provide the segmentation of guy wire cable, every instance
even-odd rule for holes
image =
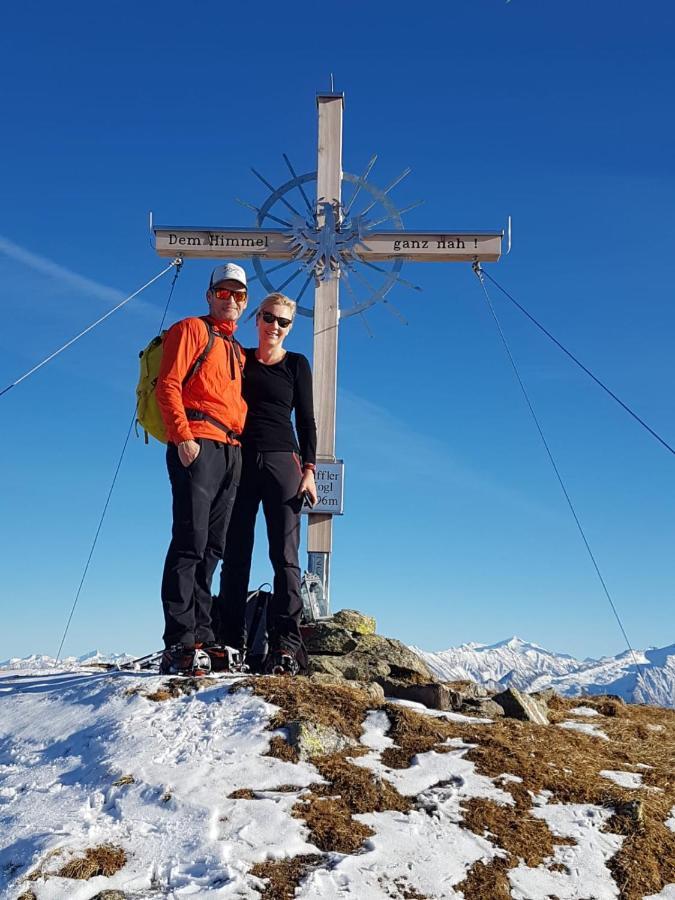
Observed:
[[[640,674],[640,666],[623,624],[598,565],[559,470],[544,434],[515,361],[496,313],[484,282],[484,272],[478,261],[472,264],[473,270],[477,276],[483,290],[487,304],[500,335],[503,344],[539,434],[578,529],[595,570],[631,655],[636,668],[636,679]]]
[[[675,455],[675,449],[666,441],[597,377],[559,341],[507,291],[486,271],[481,270],[482,274],[486,277],[534,324],[597,384],[669,451]]]
[[[116,482],[122,463],[137,413],[137,403],[134,411],[115,470],[99,521],[90,550],[84,569],[56,656],[56,661],[59,661],[61,653],[88,571]],[[183,264],[182,257],[177,257],[170,265],[177,267],[172,280],[168,297],[158,331],[161,334],[173,294],[175,285]],[[169,266],[164,272],[168,271]]]
[[[4,395],[12,388],[23,381],[74,343],[142,292],[165,274],[173,267],[182,265],[182,257],[177,257],[164,269],[140,288],[122,301],[74,337],[61,347],[52,353],[12,383],[8,385],[0,391],[0,396]]]

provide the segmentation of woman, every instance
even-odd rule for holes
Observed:
[[[300,511],[305,493],[312,505],[317,501],[315,478],[316,430],[313,408],[311,368],[305,355],[284,350],[284,341],[292,327],[296,311],[296,303],[281,293],[271,293],[261,303],[256,314],[259,347],[245,350],[243,395],[249,409],[242,437],[242,472],[228,531],[216,615],[220,620],[220,639],[222,643],[241,648],[246,646],[245,614],[257,511],[261,501],[266,522],[270,557],[274,571],[273,601],[267,617],[271,644],[265,671],[296,674],[299,668],[295,656],[303,645],[299,627],[302,608],[298,554],[300,531]],[[297,438],[290,420],[294,410]]]

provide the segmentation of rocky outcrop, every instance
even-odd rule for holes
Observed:
[[[375,634],[375,619],[352,610],[341,610],[332,617],[304,627],[303,635],[309,656],[309,672],[366,683],[388,679],[409,684],[438,683],[421,658],[400,641]]]
[[[308,761],[314,757],[333,754],[358,745],[358,741],[345,735],[333,727],[305,720],[296,720],[288,723],[286,727],[286,738],[289,745],[296,750],[298,759],[302,761]]]
[[[510,688],[495,696],[491,699],[502,707],[506,716],[541,725],[549,725],[548,713],[545,703],[530,695],[523,694],[515,688]]]
[[[442,682],[434,676],[420,656],[400,641],[378,635],[374,618],[352,610],[341,610],[333,616],[303,627],[304,641],[308,651],[310,678],[326,683],[351,683],[372,693],[374,706],[380,706],[385,696],[420,703],[429,708],[491,718],[506,716],[543,724],[548,724],[547,703],[554,692],[543,692],[537,697],[524,694],[512,688],[498,693],[471,681]]]

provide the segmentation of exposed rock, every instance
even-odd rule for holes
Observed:
[[[330,677],[331,679],[338,680],[344,677],[339,664],[340,658],[335,656],[327,655],[308,655],[308,673],[311,678],[317,675],[324,675]]]
[[[505,714],[503,707],[490,698],[481,698],[473,700],[467,700],[462,706],[460,711],[465,714],[477,714],[482,717],[491,718],[503,717]]]
[[[515,688],[510,688],[496,695],[492,699],[503,708],[505,716],[531,722],[536,724],[545,725],[549,723],[546,706],[531,695],[523,694]]]
[[[412,684],[401,680],[384,678],[379,681],[386,696],[421,703],[429,708],[441,710],[450,710],[450,691],[445,685],[438,683],[432,683]]]
[[[634,826],[640,827],[644,825],[644,816],[643,801],[638,799],[616,804],[615,809],[616,815],[629,821]]]
[[[398,640],[378,636],[374,633],[375,619],[352,610],[341,610],[331,618],[303,627],[303,637],[308,650],[309,673],[322,674],[362,682],[370,682],[384,678],[411,683],[429,684],[437,681],[421,657]]]
[[[357,649],[358,653],[367,654],[376,659],[384,661],[389,667],[391,676],[398,679],[409,680],[416,680],[424,682],[433,682],[437,680],[420,657],[400,641],[371,634],[359,638]],[[418,676],[417,680],[410,676]]]
[[[488,691],[482,686],[474,682],[465,681],[467,682],[449,682],[443,683],[449,691],[451,709],[459,712],[462,708],[464,703],[468,701],[475,701],[489,697]]]
[[[117,890],[105,890],[100,892],[90,899],[92,900],[126,900],[127,894]]]
[[[357,648],[357,641],[347,629],[334,624],[330,621],[315,623],[303,629],[303,639],[308,652],[312,654],[345,654]]]
[[[298,720],[287,723],[288,744],[297,750],[300,760],[307,761],[313,757],[337,753],[349,747],[355,746],[359,743],[334,728],[305,720]]]
[[[363,654],[355,651],[342,656],[320,655],[309,655],[309,673],[321,673],[330,675],[336,678],[348,679],[363,682],[372,682],[377,676],[385,677],[389,675],[391,670],[386,662],[368,654]]]
[[[357,634],[365,635],[368,634],[375,634],[376,628],[376,622],[374,617],[364,615],[354,610],[343,609],[337,612],[332,618],[333,622],[351,632]]]

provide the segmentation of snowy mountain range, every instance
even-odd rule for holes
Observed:
[[[602,694],[615,694],[629,702],[646,703],[675,708],[675,644],[659,649],[653,648],[643,651],[635,651],[635,657],[628,651],[613,657],[579,660],[567,655],[549,651],[535,644],[513,637],[491,645],[471,643],[439,652],[429,652],[413,647],[436,676],[444,680],[472,680],[493,688],[511,686],[531,692],[551,687],[561,694],[567,696]]]
[[[471,680],[496,689],[512,686],[524,691],[537,691],[551,687],[564,696],[616,694],[628,702],[645,703],[675,708],[675,644],[660,649],[652,648],[632,654],[628,651],[613,657],[579,660],[569,655],[550,651],[515,637],[490,645],[471,643],[438,652],[431,652],[412,647],[425,661],[433,673],[442,680]],[[0,662],[0,669],[18,669],[38,671],[48,669],[70,669],[112,662],[122,663],[133,658],[124,653],[108,654],[95,650],[78,657],[68,657],[58,661],[49,656],[33,655],[23,658],[13,658]],[[636,676],[636,661],[640,671]]]

